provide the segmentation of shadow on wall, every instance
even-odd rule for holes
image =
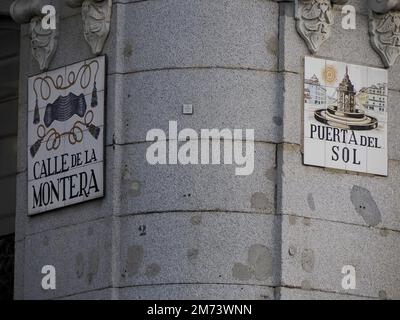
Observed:
[[[0,237],[0,300],[12,300],[13,296],[14,262],[14,234],[9,235]]]

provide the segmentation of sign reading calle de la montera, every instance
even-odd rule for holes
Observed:
[[[82,202],[103,196],[104,156],[104,113],[105,57],[103,56],[30,77],[28,83],[28,214],[30,215]]]
[[[306,57],[304,75],[304,164],[309,165],[387,176],[388,159],[387,142],[387,135],[388,79],[386,70],[310,57]]]

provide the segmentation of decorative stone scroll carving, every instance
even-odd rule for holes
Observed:
[[[377,13],[387,13],[392,10],[400,10],[400,0],[368,0],[368,3],[371,10]]]
[[[67,0],[67,4],[71,7],[82,7],[82,18],[83,22],[84,36],[91,48],[93,54],[99,55],[102,51],[110,30],[112,7],[112,0]]]
[[[334,23],[334,19],[332,11],[332,4],[344,4],[349,0],[295,0],[295,9],[296,27],[298,32],[305,41],[309,49],[312,53],[316,53],[322,44],[329,39],[331,32],[331,27]]]
[[[390,67],[395,64],[396,61],[400,55],[400,0],[369,0],[369,5],[371,9],[370,14],[370,31],[371,43],[373,47],[380,55],[385,66]]]
[[[20,24],[30,23],[30,35],[32,55],[38,63],[41,71],[47,70],[57,48],[58,34],[57,28],[53,30],[52,29],[44,30],[42,27],[42,21],[43,15],[41,12],[43,6],[49,4],[50,0],[33,0],[29,1],[25,0],[15,0],[10,7],[10,14],[15,21]]]

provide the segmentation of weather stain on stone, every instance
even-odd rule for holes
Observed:
[[[297,251],[296,247],[294,246],[289,246],[288,252],[290,256],[292,256],[296,255]]]
[[[274,116],[273,119],[274,124],[278,126],[282,126],[283,122],[282,118],[278,116]]]
[[[382,290],[380,290],[379,293],[379,299],[382,300],[387,300],[387,295],[386,291]]]
[[[389,234],[389,230],[385,228],[384,228],[380,230],[380,235],[384,237],[387,237]]]
[[[255,244],[250,247],[248,255],[248,262],[249,266],[251,266],[254,271],[254,275],[256,279],[260,281],[265,280],[269,277],[272,271],[272,256],[270,250],[265,245]]]
[[[304,217],[303,220],[303,224],[306,226],[310,226],[311,224],[311,218],[307,217]]]
[[[128,43],[129,44],[126,44],[123,50],[123,53],[124,57],[129,58],[132,56],[133,52],[132,45]]]
[[[262,193],[256,193],[252,195],[251,200],[251,207],[255,209],[268,209],[270,206],[270,204],[266,194]]]
[[[276,170],[273,168],[267,170],[265,176],[266,174],[266,176],[269,181],[273,181],[274,183],[276,176]]]
[[[88,229],[88,236],[89,236],[93,235],[93,231],[94,233],[93,228],[91,225]]]
[[[153,264],[148,265],[146,269],[145,274],[148,277],[153,277],[157,276],[160,272],[161,269],[159,265],[155,263],[151,263]]]
[[[275,56],[278,54],[278,40],[276,36],[272,36],[268,39],[267,40],[267,51],[271,54]]]
[[[311,284],[309,280],[303,280],[301,283],[301,288],[304,290],[310,290],[311,288]]]
[[[128,276],[132,276],[138,273],[143,260],[143,247],[141,246],[134,245],[129,247],[128,248],[127,257],[127,261],[126,270],[128,274]]]
[[[249,266],[239,263],[235,263],[232,271],[233,277],[239,280],[244,281],[250,280],[252,276],[252,271]]]
[[[369,190],[359,186],[353,186],[351,193],[350,199],[353,204],[356,211],[362,217],[366,224],[370,226],[376,226],[382,222],[382,218],[381,213]]]
[[[129,188],[129,192],[130,196],[134,197],[139,196],[141,192],[140,189],[141,185],[139,181],[134,181],[130,183]]]
[[[289,219],[289,224],[292,225],[296,225],[296,219],[297,221],[296,216],[291,216],[293,215],[289,216],[288,221]]]
[[[199,250],[195,248],[194,248],[187,250],[187,258],[188,256],[189,260],[193,260],[197,258],[199,253]]]
[[[254,276],[257,281],[263,281],[267,279],[271,276],[272,272],[272,255],[269,248],[263,245],[259,244],[254,244],[249,248],[248,252],[247,265],[240,263],[235,263],[232,272],[234,278],[241,280],[249,280]]]
[[[309,208],[313,211],[317,210],[316,209],[314,200],[313,195],[312,193],[308,193],[307,197],[307,201]]]
[[[202,217],[200,215],[196,215],[192,217],[191,218],[190,220],[192,225],[197,225],[201,224],[202,220]]]
[[[78,253],[75,258],[75,271],[78,278],[81,278],[83,276],[84,272],[84,258],[82,253]]]
[[[301,256],[301,263],[303,270],[310,273],[314,268],[315,261],[314,254],[313,250],[311,249],[304,249]]]
[[[49,242],[49,240],[47,236],[44,236],[43,240],[43,244],[44,246],[48,246]]]
[[[98,272],[100,259],[99,254],[97,251],[98,250],[91,250],[89,254],[88,274],[87,275],[87,282],[90,284],[97,273]]]

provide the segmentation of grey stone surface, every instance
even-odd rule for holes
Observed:
[[[282,285],[307,290],[317,290],[340,293],[347,293],[366,297],[379,298],[384,290],[388,299],[400,299],[399,286],[400,259],[397,249],[400,233],[391,231],[382,232],[381,230],[366,228],[368,227],[312,219],[305,225],[301,220],[294,223],[288,216],[284,216],[282,226],[282,277]],[[356,289],[347,291],[342,288],[342,280],[344,276],[341,272],[345,265],[353,265],[356,270]],[[296,255],[290,256],[288,252],[290,246],[296,247]]]
[[[199,132],[202,128],[231,129],[255,129],[255,141],[279,142],[280,136],[280,131],[282,124],[277,98],[280,91],[280,83],[275,73],[254,71],[244,71],[220,69],[211,70],[171,70],[139,73],[116,77],[122,86],[118,90],[118,98],[114,99],[116,106],[112,105],[112,98],[108,99],[112,108],[118,113],[108,112],[109,117],[118,117],[115,122],[114,131],[108,131],[107,140],[109,144],[111,133],[119,144],[145,141],[147,132],[156,127],[168,132],[168,121],[178,121],[178,129],[191,128]],[[183,104],[192,104],[194,109],[194,115],[183,115],[182,108]]]
[[[16,241],[15,244],[15,252],[14,275],[14,299],[17,300],[23,300],[24,298],[24,269],[25,241],[23,240],[21,241]]]
[[[301,75],[292,73],[284,72],[280,76],[280,80],[282,87],[280,98],[282,104],[281,111],[283,120],[282,131],[282,141],[284,142],[300,144],[302,140],[302,135],[303,129],[301,125],[303,116],[303,80]]]
[[[393,90],[389,90],[388,101],[388,149],[389,159],[400,160],[400,142],[398,138],[400,134],[400,129],[398,125],[400,118],[400,110],[399,106],[400,96],[400,92]],[[389,74],[393,72],[391,71]]]
[[[273,70],[277,67],[278,11],[278,4],[270,1],[251,0],[247,1],[183,0],[167,0],[163,1],[148,1],[117,5],[116,14],[120,22],[116,51],[124,57],[119,59],[117,68],[118,72],[130,72],[137,70],[184,67],[207,67],[211,66],[251,68]]]
[[[112,295],[113,290],[117,290],[116,289],[106,288],[107,289],[102,289],[90,291],[87,292],[70,295],[58,298],[55,300],[112,300],[113,298],[113,293]]]
[[[397,194],[400,169],[397,127],[399,91],[398,65],[389,70],[389,174],[387,178],[332,171],[302,165],[301,151],[303,55],[309,55],[308,50],[295,29],[293,2],[253,0],[178,0],[150,1],[120,0],[113,4],[111,33],[104,50],[108,60],[105,198],[31,217],[26,216],[26,129],[27,77],[39,72],[32,59],[26,25],[22,27],[19,100],[18,153],[15,292],[17,299],[252,299],[354,299],[399,298],[399,259],[400,203]],[[255,170],[251,176],[235,176],[235,165],[149,165],[146,160],[146,132],[154,128],[167,129],[169,120],[178,121],[178,128],[255,129]],[[317,56],[381,67],[382,62],[369,43],[367,13],[364,0],[348,1],[358,9],[357,30],[342,30],[340,6],[335,6],[335,22],[331,38],[322,47]],[[83,37],[81,17],[78,11],[71,10],[62,14],[59,47],[50,68],[55,68],[93,57]],[[58,270],[57,290],[49,292],[42,291],[40,268],[46,264],[54,264]],[[352,264],[356,267],[357,289],[349,293],[341,288],[342,266]],[[193,104],[194,115],[182,115],[182,104]]]
[[[274,288],[266,286],[226,284],[205,284],[197,283],[195,284],[166,284],[130,287],[98,290],[59,298],[63,300],[99,300],[110,299],[133,300],[169,300],[173,299],[180,300],[274,300]]]
[[[112,244],[110,224],[110,219],[101,219],[96,221],[90,222],[68,227],[56,229],[26,237],[25,242],[24,275],[24,299],[50,299],[92,290],[109,287],[111,283],[111,254]],[[41,286],[42,277],[41,270],[44,265],[53,265],[56,270],[56,290],[43,290]]]
[[[376,298],[367,297],[349,294],[341,294],[329,292],[326,292],[315,290],[314,291],[298,289],[290,288],[279,288],[279,296],[278,296],[280,300],[376,300]]]
[[[142,143],[123,146],[116,146],[116,150],[120,155],[121,162],[118,166],[121,180],[118,199],[120,203],[119,214],[148,213],[155,212],[188,210],[205,211],[224,211],[266,213],[275,213],[275,200],[274,202],[275,186],[275,145],[264,143],[255,143],[255,154],[254,173],[248,176],[235,176],[236,165],[150,165],[146,159],[146,150],[151,143]],[[210,181],[218,181],[218,185],[210,184]],[[259,198],[254,200],[254,196]]]
[[[119,299],[138,299],[143,300],[156,299],[167,300],[171,299],[184,300],[273,300],[274,296],[274,289],[266,286],[237,285],[235,284],[172,284],[168,285],[162,285],[125,288],[119,289]]]
[[[274,241],[275,233],[275,215],[261,215],[255,214],[222,212],[218,213],[196,212],[190,213],[184,212],[172,213],[128,216],[120,219],[118,268],[118,287],[126,287],[147,285],[184,283],[191,284],[199,283],[208,284],[245,284],[259,286],[276,286],[277,280],[278,256]]]
[[[286,144],[279,146],[283,156],[282,169],[282,203],[281,212],[290,215],[343,222],[360,225],[369,226],[368,221],[380,221],[376,226],[381,229],[389,229],[400,230],[399,200],[396,194],[400,172],[400,163],[396,161],[389,161],[389,177],[383,177],[371,176],[327,170],[320,168],[302,165],[302,156],[298,145]],[[364,191],[356,202],[352,201],[351,193],[353,188],[363,188],[369,191],[370,197]],[[370,215],[370,219],[365,220],[359,210],[365,211],[366,215]],[[309,197],[313,197],[313,206],[309,205]],[[372,204],[371,199],[376,203],[376,207]]]
[[[369,7],[365,0],[348,0],[345,5],[349,5],[354,6],[354,7],[356,10],[357,16],[360,15],[368,15],[369,11]],[[344,5],[334,5],[333,8],[336,11],[338,11],[338,13],[341,13],[344,6]],[[338,23],[342,20],[338,19],[337,22]],[[356,27],[358,27],[357,24]]]

